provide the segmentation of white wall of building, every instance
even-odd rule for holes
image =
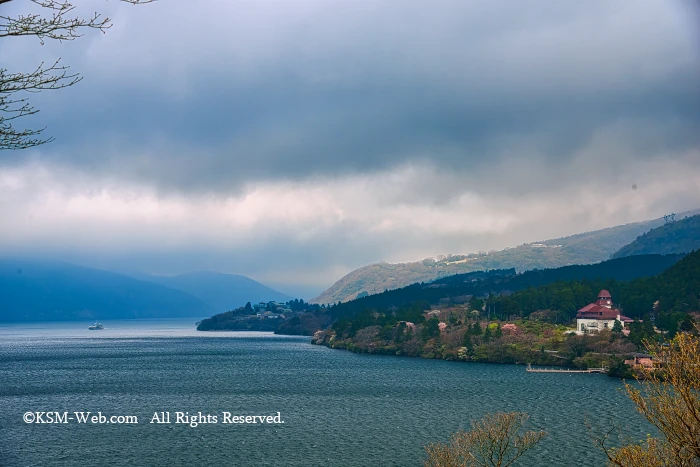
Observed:
[[[577,319],[577,333],[594,332],[598,332],[607,329],[611,331],[616,321],[615,319],[609,320],[587,319]],[[624,329],[624,324],[622,321],[621,323]]]

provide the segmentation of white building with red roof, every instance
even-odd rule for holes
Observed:
[[[620,310],[613,307],[611,294],[606,290],[601,290],[596,301],[580,309],[576,315],[577,321],[577,333],[581,334],[593,332],[598,332],[607,329],[612,330],[616,320],[620,322],[624,330],[627,324],[634,321],[630,318],[622,315]]]

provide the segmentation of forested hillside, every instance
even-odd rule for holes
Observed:
[[[492,296],[490,304],[494,313],[512,313],[512,306],[511,302],[495,301],[500,294],[508,295],[514,292],[560,281],[624,281],[645,276],[657,275],[681,259],[684,255],[644,255],[605,261],[599,264],[570,266],[554,269],[527,271],[518,275],[514,269],[482,271],[452,276],[429,283],[417,283],[410,286],[365,297],[325,308],[320,311],[301,318],[308,320],[309,325],[324,327],[339,319],[349,319],[367,310],[386,312],[404,307],[413,310],[416,303],[420,303],[424,307],[468,302],[471,296],[485,298]],[[280,328],[281,333],[291,332],[309,334],[319,328],[301,330],[298,325],[293,330],[287,321]],[[559,318],[560,323],[569,315],[570,307],[562,307],[563,313]],[[586,298],[590,301],[590,294]]]
[[[493,297],[489,302],[496,316],[506,317],[514,315],[527,316],[539,310],[551,310],[561,314],[563,319],[568,320],[573,319],[577,310],[591,302],[601,289],[609,290],[615,303],[627,316],[640,319],[653,311],[658,326],[662,329],[669,329],[670,324],[665,321],[675,316],[675,320],[681,319],[683,314],[700,311],[700,250],[688,255],[668,269],[653,277],[640,277],[630,281],[622,281],[614,279],[606,279],[562,281],[520,291],[508,296]]]
[[[632,352],[643,350],[645,341],[664,342],[680,331],[693,333],[700,305],[700,250],[690,254],[655,277],[639,277],[626,282],[612,279],[590,279],[562,281],[528,288],[509,295],[491,296],[481,299],[475,296],[461,302],[457,297],[434,307],[426,301],[415,301],[388,308],[365,309],[355,314],[343,314],[327,329],[315,333],[312,342],[330,347],[359,352],[419,356],[423,358],[502,363],[527,363],[595,368],[607,367],[611,376],[631,377],[633,369],[624,363]],[[570,322],[578,309],[594,301],[601,288],[612,292],[613,304],[635,320],[625,323],[618,321],[610,328],[577,336]]]
[[[519,272],[535,269],[554,268],[570,265],[590,264],[607,260],[620,249],[651,229],[661,226],[666,221],[662,218],[647,221],[627,224],[565,237],[530,243],[499,251],[476,253],[465,255],[454,255],[414,262],[393,264],[385,263],[378,263],[365,266],[350,272],[317,297],[309,300],[313,303],[322,303],[329,304],[348,301],[363,295],[369,295],[406,286],[418,282],[429,282],[444,276],[490,269],[507,269],[514,268]],[[678,217],[698,215],[700,210],[681,213]]]
[[[625,246],[612,255],[613,259],[628,256],[646,254],[663,254],[686,253],[695,250],[700,249],[700,215],[696,215],[659,226],[640,236],[636,240]]]
[[[594,301],[601,289],[609,290],[617,307],[628,317],[641,319],[653,312],[656,326],[664,330],[673,330],[688,312],[700,312],[700,250],[688,255],[658,275],[651,277],[638,277],[630,281],[623,281],[612,278],[586,278],[574,280],[563,280],[535,287],[529,287],[511,294],[491,295],[483,300],[471,298],[471,307],[484,312],[492,319],[509,320],[526,318],[536,312],[541,313],[537,318],[556,323],[568,323],[575,317],[577,310]],[[351,311],[342,305],[330,308],[329,312],[332,316],[351,323],[358,328],[369,326],[377,313],[384,316],[391,316],[398,321],[420,320],[419,316],[432,302],[423,296],[422,300],[406,301],[398,307],[356,308]],[[453,297],[444,303],[444,307],[460,302],[459,297]]]

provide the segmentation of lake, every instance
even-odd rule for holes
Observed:
[[[422,466],[424,444],[449,438],[450,433],[469,426],[470,420],[495,411],[525,411],[531,415],[529,427],[547,430],[548,436],[517,465],[603,466],[604,458],[591,442],[584,424],[586,416],[603,426],[613,419],[637,440],[652,431],[627,398],[620,381],[603,375],[575,374],[527,374],[523,365],[472,364],[387,356],[360,355],[311,345],[308,338],[246,332],[201,333],[194,330],[194,320],[104,321],[105,331],[87,331],[88,323],[0,324],[0,466],[65,466],[88,465],[149,466]],[[78,423],[75,419],[64,423],[26,424],[23,419],[24,412],[100,412],[105,416],[136,416],[139,424]],[[282,423],[222,424],[222,413],[246,416],[280,415]],[[176,412],[217,416],[218,423],[176,424]],[[148,423],[168,411],[171,423]]]

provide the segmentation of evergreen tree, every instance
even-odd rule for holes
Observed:
[[[657,340],[658,336],[650,320],[647,319],[642,322],[636,320],[630,324],[630,332],[629,337],[630,341],[639,346],[642,346],[645,340]]]
[[[466,331],[464,336],[463,343],[464,347],[466,347],[467,351],[467,355],[472,356],[473,354],[473,344],[470,332]]]
[[[476,321],[472,324],[471,329],[471,334],[475,336],[480,336],[482,333],[482,329],[478,321]]]
[[[492,336],[492,332],[490,326],[487,325],[483,334],[483,340],[484,342],[488,342],[491,340]]]
[[[656,339],[658,338],[658,334],[657,334],[653,324],[649,317],[647,316],[643,323],[643,328],[646,339]]]
[[[484,304],[484,300],[479,299],[474,295],[470,298],[469,305],[469,309],[473,311],[474,310],[481,312],[483,308]]]
[[[497,338],[501,338],[503,333],[501,327],[499,322],[494,333],[494,336]]]
[[[691,315],[687,314],[686,314],[681,321],[679,325],[680,330],[685,332],[689,332],[694,330],[694,321]]]
[[[618,320],[616,319],[612,329],[612,332],[618,334],[622,333],[623,329],[622,323]]]
[[[440,332],[439,325],[439,321],[437,317],[433,316],[433,317],[426,321],[425,322],[423,328],[423,338],[426,340],[434,337],[438,337]]]

